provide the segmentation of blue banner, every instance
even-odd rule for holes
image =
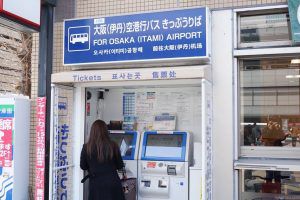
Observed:
[[[4,104],[0,105],[0,118],[13,118],[14,116],[14,105],[7,104],[3,105]]]
[[[98,18],[66,20],[64,24],[64,65],[70,65],[91,64],[113,62],[126,62],[156,60],[165,60],[183,58],[200,59],[208,56],[207,49],[207,8],[194,8],[188,9],[160,12]]]
[[[292,39],[293,43],[299,43],[300,41],[300,1],[298,0],[289,0],[288,3],[289,13],[290,19],[291,31],[292,35]]]

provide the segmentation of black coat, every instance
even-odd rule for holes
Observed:
[[[108,160],[100,163],[97,159],[97,154],[93,152],[91,157],[87,155],[86,145],[84,144],[81,152],[80,165],[81,169],[88,170],[90,175],[89,186],[89,200],[125,200],[124,194],[122,188],[120,179],[116,170],[124,168],[124,164],[120,152],[119,148],[115,143],[114,148],[118,148],[113,151],[118,153],[114,156],[112,160]]]

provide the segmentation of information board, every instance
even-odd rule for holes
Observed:
[[[11,104],[0,104],[0,177],[1,191],[1,195],[0,199],[8,200],[12,200],[12,193],[14,181],[13,158],[13,144],[14,122],[14,104],[12,101]]]
[[[84,19],[75,19],[64,21],[64,65],[71,65],[98,64],[104,63],[117,62],[125,63],[141,61],[165,60],[185,58],[186,59],[199,59],[208,57],[208,18],[207,20],[208,11],[207,7],[189,9],[127,15]]]

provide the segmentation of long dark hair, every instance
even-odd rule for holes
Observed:
[[[90,157],[91,159],[93,153],[96,153],[98,162],[103,162],[108,160],[112,160],[116,149],[114,143],[110,140],[107,126],[105,122],[101,120],[96,120],[92,125],[91,129],[90,134],[89,140],[86,145],[87,147],[87,153]]]

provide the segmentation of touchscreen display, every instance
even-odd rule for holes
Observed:
[[[121,155],[122,157],[126,156],[130,156],[132,155],[133,145],[135,145],[131,143],[133,143],[134,135],[132,134],[118,134],[112,133],[114,134],[110,134],[110,136],[111,140],[117,143],[120,148]]]
[[[155,157],[176,158],[181,158],[182,156],[182,151],[183,135],[169,134],[171,135],[153,134],[148,134],[147,137],[146,147],[145,154],[146,157]]]

